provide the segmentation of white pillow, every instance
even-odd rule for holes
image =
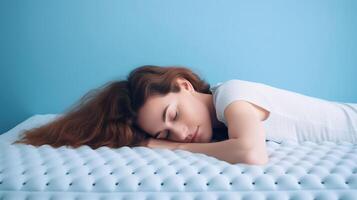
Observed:
[[[47,123],[54,120],[56,118],[62,115],[60,114],[39,114],[32,116],[19,124],[13,128],[3,134],[0,135],[0,141],[13,143],[15,141],[19,139],[20,139],[20,135],[26,130],[32,129],[33,128],[38,127]]]

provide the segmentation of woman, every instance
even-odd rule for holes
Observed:
[[[184,67],[174,67],[142,66],[131,71],[126,80],[110,82],[98,90],[85,95],[80,102],[65,114],[54,121],[43,126],[27,131],[21,140],[14,142],[36,145],[48,144],[54,147],[65,145],[75,147],[82,145],[88,145],[93,148],[104,146],[116,148],[124,146],[145,146],[153,148],[184,149],[193,152],[206,154],[231,163],[266,164],[269,159],[265,143],[266,139],[278,142],[287,139],[292,139],[298,141],[310,140],[319,141],[326,140],[339,141],[344,140],[357,142],[357,104],[347,104],[332,102],[306,96],[257,83],[239,80],[232,80],[219,84],[212,88],[195,73]]]

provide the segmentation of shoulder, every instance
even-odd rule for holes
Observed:
[[[233,79],[223,82],[221,82],[212,87],[212,90],[217,92],[219,93],[241,90],[248,90],[256,89],[260,87],[264,86],[264,84],[258,82],[254,82],[245,80],[237,79]]]
[[[249,100],[256,99],[261,99],[261,96],[265,94],[268,90],[265,89],[264,84],[261,83],[242,80],[236,79],[232,79],[225,82],[221,83],[218,84],[211,89],[214,98],[214,102],[218,105],[216,106],[222,106],[221,110],[223,114],[223,112],[227,105],[237,100],[245,100],[249,102]],[[255,102],[257,101],[252,101]]]
[[[260,120],[261,121],[263,121],[268,118],[269,114],[269,111],[253,103],[243,100],[237,100],[232,102],[228,105],[227,106],[224,111],[224,116],[227,120],[227,122],[228,122],[237,118],[238,116],[243,117],[248,117],[246,118],[253,116]]]
[[[232,79],[224,82],[220,82],[215,85],[209,89],[211,90],[211,91],[214,96],[226,96],[226,94],[234,94],[238,89],[239,91],[238,87],[239,89],[243,83],[243,81],[236,79]]]
[[[225,112],[227,110],[236,113],[242,113],[243,111],[247,112],[247,110],[253,111],[253,113],[257,113],[260,119],[265,119],[267,115],[269,108],[264,102],[264,98],[265,92],[263,84],[255,82],[247,81],[239,79],[232,79],[225,82],[217,84],[212,90],[214,104],[216,109],[217,115],[218,120],[224,122],[224,123],[228,122]]]
[[[220,87],[235,86],[240,85],[245,83],[246,81],[238,79],[231,79],[224,82],[221,82],[217,84],[219,88]]]

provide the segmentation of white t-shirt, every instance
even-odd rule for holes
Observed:
[[[285,140],[293,140],[298,142],[305,141],[311,141],[315,142],[324,141],[332,141],[334,142],[345,141],[353,143],[357,143],[357,104],[353,103],[344,103],[329,101],[304,95],[290,91],[269,86],[261,83],[239,80],[230,80],[223,83],[219,83],[209,89],[211,90],[216,111],[217,119],[227,125],[226,119],[224,117],[224,109],[231,103],[236,100],[244,100],[254,104],[263,108],[270,112],[268,118],[262,122],[266,132],[266,139],[278,142]]]

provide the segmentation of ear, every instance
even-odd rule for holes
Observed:
[[[182,90],[188,90],[186,91],[192,92],[194,91],[194,87],[192,85],[187,79],[182,78],[178,78],[176,79],[177,83],[181,89]]]

